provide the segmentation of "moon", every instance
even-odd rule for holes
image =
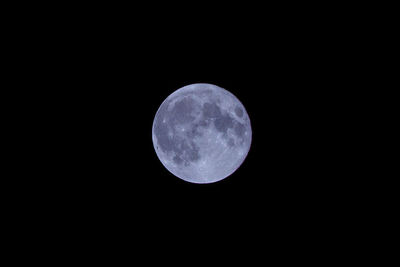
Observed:
[[[249,151],[252,139],[252,131],[249,117],[243,104],[230,92],[213,84],[198,83],[185,86],[175,91],[165,99],[157,111],[153,122],[152,133],[153,146],[160,161],[169,172],[181,179],[188,182],[201,184],[217,182],[229,176],[237,170],[244,161]]]

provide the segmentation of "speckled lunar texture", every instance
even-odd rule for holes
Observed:
[[[237,170],[247,156],[251,144],[252,132],[249,117],[244,107],[236,97],[226,90],[211,84],[193,84],[181,88],[172,93],[161,105],[156,114],[153,124],[153,144],[158,157],[164,166],[174,175],[186,181],[194,183],[210,183],[219,181],[227,177]]]

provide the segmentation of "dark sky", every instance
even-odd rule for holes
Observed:
[[[131,236],[130,226],[158,233],[199,233],[199,229],[220,229],[226,237],[237,235],[248,236],[265,234],[277,241],[283,236],[298,235],[304,238],[307,231],[314,231],[335,220],[333,215],[342,207],[350,189],[344,176],[336,166],[345,163],[337,153],[341,138],[345,133],[336,129],[334,115],[341,111],[334,100],[345,95],[342,79],[343,69],[340,60],[340,49],[327,33],[330,26],[292,17],[272,16],[275,12],[270,11],[264,22],[260,16],[254,16],[253,23],[214,23],[178,28],[160,21],[152,25],[144,20],[115,15],[110,19],[78,21],[74,24],[58,25],[53,29],[32,35],[32,40],[49,40],[34,48],[44,53],[32,53],[29,67],[38,70],[39,75],[32,75],[31,81],[38,84],[34,95],[44,104],[37,107],[41,114],[32,128],[42,141],[37,143],[39,153],[32,155],[41,162],[33,167],[40,171],[39,178],[26,184],[36,189],[33,198],[40,201],[37,206],[47,215],[73,221],[80,221],[92,229],[112,227],[118,234]],[[198,82],[215,84],[230,91],[244,104],[250,117],[253,134],[251,148],[245,161],[235,173],[223,181],[207,185],[190,184],[177,178],[167,171],[159,161],[153,148],[151,133],[153,120],[159,106],[166,97],[182,86]]]
[[[261,214],[269,210],[280,213],[282,209],[308,210],[321,209],[321,200],[330,192],[331,170],[323,168],[327,163],[321,153],[328,141],[323,138],[325,117],[320,112],[328,93],[318,86],[323,82],[329,88],[329,81],[322,81],[325,74],[305,46],[302,53],[293,52],[289,45],[282,46],[282,41],[275,42],[273,38],[261,43],[253,42],[236,43],[222,42],[217,45],[210,41],[202,40],[193,45],[194,39],[187,40],[189,45],[173,49],[174,45],[165,40],[168,49],[163,49],[164,44],[152,44],[148,47],[134,45],[136,40],[132,38],[125,42],[114,44],[106,42],[103,47],[89,49],[90,53],[80,51],[73,53],[73,58],[66,58],[65,72],[58,73],[53,79],[61,88],[54,93],[58,100],[53,103],[57,109],[62,109],[61,120],[67,122],[55,131],[61,134],[61,148],[66,150],[60,165],[63,169],[53,169],[62,178],[58,185],[63,194],[75,194],[77,203],[93,204],[95,200],[112,209],[126,209],[163,210],[167,208],[178,213],[199,210],[219,216],[221,209],[232,215],[254,209]],[[151,136],[152,123],[158,107],[167,96],[182,86],[197,82],[212,83],[231,91],[246,107],[252,124],[253,140],[248,157],[238,171],[222,182],[208,185],[196,185],[187,183],[170,174],[162,165],[154,152]]]

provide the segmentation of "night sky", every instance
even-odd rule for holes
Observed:
[[[32,35],[33,40],[47,37],[50,41],[39,47],[43,53],[35,53],[31,62],[41,62],[39,67],[32,63],[31,67],[40,70],[28,80],[39,88],[30,92],[44,104],[36,106],[41,115],[32,117],[37,121],[29,128],[37,147],[33,156],[40,163],[31,165],[38,178],[26,181],[26,189],[32,188],[32,206],[53,218],[58,218],[66,225],[85,224],[94,237],[102,229],[114,229],[118,235],[128,235],[132,240],[136,230],[162,234],[199,234],[216,230],[225,237],[265,235],[276,241],[295,235],[305,238],[306,233],[314,233],[336,220],[334,214],[341,210],[350,190],[345,175],[337,166],[344,163],[336,148],[340,146],[340,137],[346,134],[335,127],[335,116],[341,110],[334,100],[346,95],[339,77],[342,70],[334,64],[340,57],[340,52],[318,24],[313,22],[284,19],[270,11],[264,22],[261,16],[251,16],[254,23],[244,24],[237,20],[235,24],[211,22],[205,26],[206,17],[200,17],[202,23],[180,28],[182,21],[166,25],[160,22],[153,25],[127,15],[115,15],[110,18],[83,20],[74,24],[59,24],[53,31],[50,39],[46,31]],[[252,143],[247,158],[237,171],[222,181],[210,184],[192,184],[175,177],[159,161],[152,145],[152,123],[160,104],[175,90],[192,83],[211,83],[230,91],[244,104],[250,119],[252,128]]]

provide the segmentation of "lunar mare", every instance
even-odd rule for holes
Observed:
[[[219,181],[227,177],[237,170],[246,158],[251,144],[252,132],[249,117],[242,103],[232,94],[223,88],[210,84],[201,83],[188,85],[177,90],[165,99],[159,108],[153,121],[152,138],[155,151],[162,164],[174,175],[186,181],[194,183],[210,183]]]

